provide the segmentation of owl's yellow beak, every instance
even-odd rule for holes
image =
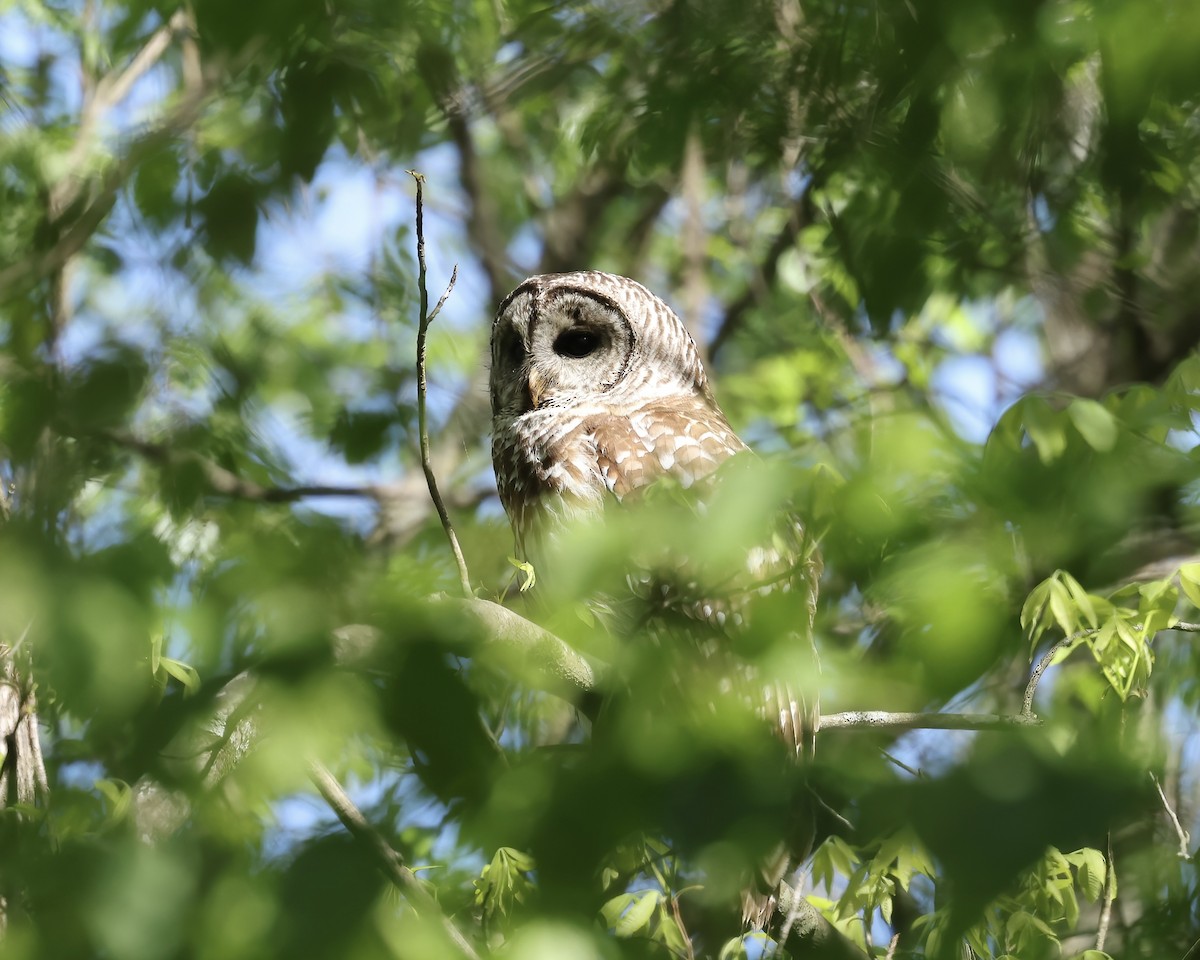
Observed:
[[[545,394],[546,385],[540,374],[535,369],[530,371],[527,386],[528,392],[529,410],[535,410],[539,408]]]

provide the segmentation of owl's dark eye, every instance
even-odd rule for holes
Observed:
[[[573,328],[565,331],[558,336],[554,342],[553,347],[555,353],[561,356],[576,358],[582,358],[591,354],[600,346],[602,341],[600,335],[593,331],[577,328]]]

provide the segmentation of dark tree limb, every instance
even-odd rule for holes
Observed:
[[[127,433],[110,432],[104,435],[117,445],[137,453],[146,459],[161,466],[172,467],[189,464],[197,467],[212,493],[238,500],[266,503],[290,503],[313,497],[359,497],[379,500],[388,497],[389,488],[377,485],[351,486],[331,485],[265,486],[243,478],[193,451],[177,450],[166,444],[144,440]]]
[[[510,273],[507,267],[506,247],[498,224],[494,203],[484,182],[470,127],[462,110],[456,104],[444,107],[449,132],[459,155],[459,174],[460,184],[469,201],[469,211],[467,219],[467,234],[488,280],[490,302],[497,306],[508,290]]]
[[[709,346],[709,354],[715,356],[734,332],[741,326],[747,313],[757,304],[763,292],[774,284],[782,256],[793,246],[801,231],[811,220],[811,183],[794,205],[791,213],[784,225],[772,240],[758,268],[759,274],[758,282],[749,283],[746,289],[726,310],[720,325]]]

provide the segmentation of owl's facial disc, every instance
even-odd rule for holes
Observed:
[[[541,298],[531,319],[528,332],[529,354],[529,401],[532,409],[568,405],[575,402],[596,398],[610,390],[625,374],[634,345],[634,336],[629,320],[615,302],[594,291],[566,286],[552,289]]]

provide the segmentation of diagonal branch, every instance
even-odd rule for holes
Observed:
[[[1178,854],[1181,860],[1191,860],[1190,845],[1191,839],[1189,833],[1182,825],[1175,811],[1168,800],[1157,777],[1152,772],[1148,775],[1154,784],[1169,820],[1173,827],[1179,843]]]
[[[208,73],[204,82],[188,89],[169,112],[148,131],[133,141],[124,154],[99,178],[99,184],[89,202],[69,225],[55,222],[54,227],[63,230],[49,249],[33,251],[19,261],[0,270],[0,293],[20,282],[37,282],[59,269],[84,247],[111,210],[119,192],[143,161],[167,144],[196,121],[216,85],[212,77],[218,73],[214,70]],[[235,74],[252,59],[259,47],[253,41],[227,66],[226,73]],[[63,210],[61,220],[80,204],[72,203]]]
[[[189,29],[192,18],[182,9],[175,12],[166,23],[153,33],[124,69],[107,74],[98,81],[81,110],[78,133],[61,175],[50,192],[50,208],[52,219],[56,218],[77,199],[85,182],[78,175],[96,138],[99,125],[105,114],[124,100],[138,80],[148,72],[161,58],[176,35]]]
[[[398,853],[367,820],[336,779],[325,766],[314,759],[309,765],[310,778],[322,796],[351,835],[370,849],[382,871],[397,887],[414,908],[425,917],[437,920],[450,940],[466,960],[479,960],[479,955],[452,920],[444,914],[438,904]]]

